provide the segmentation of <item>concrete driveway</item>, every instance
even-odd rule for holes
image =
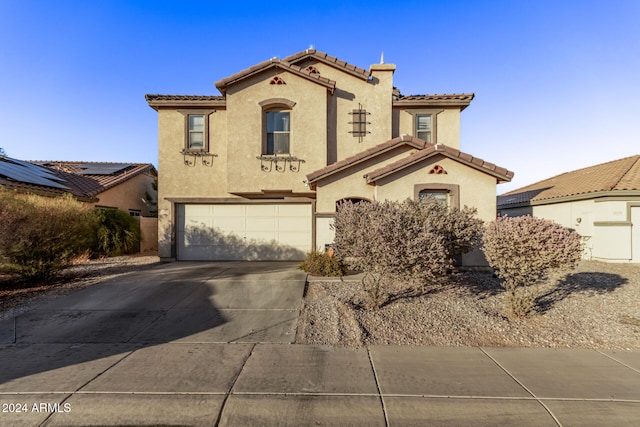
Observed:
[[[640,353],[586,350],[514,349],[376,346],[354,349],[309,345],[292,345],[299,305],[302,299],[305,277],[293,263],[173,263],[108,281],[37,306],[30,311],[0,324],[0,426],[140,426],[153,425],[248,426],[348,425],[353,426],[457,425],[494,426],[640,425]]]
[[[0,344],[76,344],[99,343],[144,345],[168,342],[209,343],[254,342],[291,343],[295,340],[295,325],[304,290],[306,274],[296,268],[297,264],[289,262],[231,262],[227,263],[172,263],[104,282],[40,305],[13,319],[4,320],[1,325]]]

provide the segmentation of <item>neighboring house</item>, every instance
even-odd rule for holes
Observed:
[[[564,226],[575,230],[583,237],[585,244],[585,258],[611,262],[640,262],[640,154],[625,158],[565,173],[498,196],[498,211],[500,215],[516,216],[523,215],[531,215],[552,220]]]
[[[41,161],[32,162],[56,171],[65,178],[67,184],[80,192],[84,197],[95,197],[94,206],[102,208],[116,208],[129,213],[133,216],[140,217],[148,217],[157,215],[156,199],[157,195],[154,186],[158,173],[152,164],[145,164],[98,162]]]
[[[215,83],[222,96],[146,95],[147,103],[158,112],[159,130],[159,256],[165,259],[192,260],[252,260],[300,259],[313,249],[323,249],[334,240],[330,225],[338,204],[345,200],[359,201],[416,199],[431,195],[452,206],[472,206],[477,208],[479,217],[487,221],[495,219],[496,184],[510,180],[514,173],[460,151],[460,114],[472,101],[474,94],[402,95],[393,85],[394,64],[379,63],[365,70],[313,49],[309,49],[280,60],[276,58],[262,62]],[[480,253],[464,256],[463,265],[477,265],[485,262]]]
[[[78,200],[100,208],[117,208],[141,219],[141,230],[143,234],[142,251],[148,251],[157,249],[157,234],[156,219],[147,218],[157,215],[157,193],[154,187],[157,179],[157,171],[152,164],[115,163],[101,162],[34,161],[27,162],[0,156],[0,185],[18,191],[52,197],[68,194],[72,195]]]

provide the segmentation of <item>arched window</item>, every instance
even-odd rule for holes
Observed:
[[[263,111],[263,143],[262,154],[266,155],[291,154],[291,113],[294,106],[295,102],[282,98],[274,98],[263,101],[259,103]]]
[[[283,110],[272,110],[270,111],[266,111],[266,145],[264,154],[290,154],[290,112]]]

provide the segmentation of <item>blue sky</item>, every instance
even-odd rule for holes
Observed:
[[[364,69],[379,61],[384,50],[385,62],[397,64],[394,82],[403,94],[475,93],[476,97],[461,116],[461,150],[514,171],[514,181],[498,186],[498,194],[563,172],[640,153],[640,0],[568,1],[525,0],[499,1],[288,1],[68,1],[0,0],[0,146],[12,157],[27,160],[65,160],[147,162],[157,164],[157,117],[144,98],[146,93],[218,95],[213,82],[274,56],[284,57],[312,46]]]

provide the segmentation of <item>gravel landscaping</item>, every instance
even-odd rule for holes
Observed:
[[[567,275],[559,275],[538,288],[541,314],[521,320],[512,320],[505,316],[504,294],[498,280],[489,273],[467,272],[456,274],[450,284],[429,290],[428,294],[414,298],[399,299],[376,311],[359,310],[354,302],[362,299],[359,283],[351,278],[333,280],[318,278],[309,278],[298,324],[296,342],[302,344],[317,344],[345,347],[359,347],[372,344],[455,346],[586,348],[588,349],[640,350],[640,265],[593,262],[582,261],[576,270]],[[45,299],[56,298],[73,290],[91,285],[110,278],[158,265],[160,261],[155,254],[102,259],[76,265],[64,271],[61,276],[47,283],[27,285],[6,276],[0,276],[0,319],[13,317],[29,309],[32,304]]]
[[[359,347],[372,344],[447,346],[528,347],[548,347],[623,350],[640,350],[640,265],[603,263],[582,261],[576,270],[566,275],[559,275],[538,287],[540,314],[524,319],[512,320],[505,316],[504,293],[497,280],[491,273],[467,272],[457,274],[450,284],[429,290],[428,294],[415,298],[399,299],[375,311],[360,310],[354,302],[362,299],[359,282],[347,279],[330,281],[315,277],[309,281],[298,326],[297,343],[350,347]]]

